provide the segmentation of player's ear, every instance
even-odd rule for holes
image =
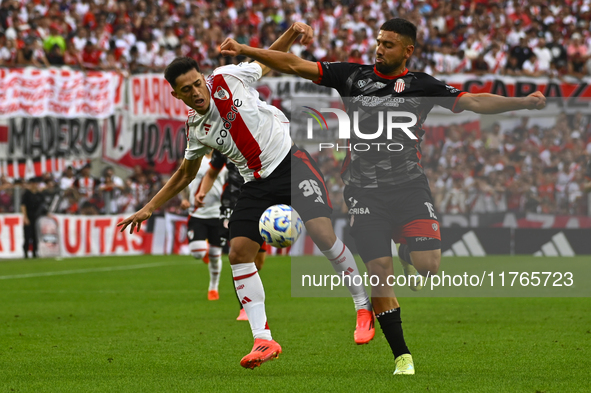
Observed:
[[[408,60],[410,58],[414,51],[414,45],[407,45],[406,47],[405,54],[405,58]]]

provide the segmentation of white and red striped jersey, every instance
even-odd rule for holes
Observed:
[[[217,68],[206,80],[211,99],[207,113],[203,116],[190,109],[187,124],[187,146],[184,159],[194,160],[208,153],[211,148],[218,150],[234,162],[246,182],[268,177],[288,154],[292,143],[289,131],[289,121],[279,109],[260,100],[257,91],[250,86],[262,76],[262,69],[257,63],[242,63],[238,65],[230,65]]]
[[[195,206],[195,197],[200,190],[203,178],[210,168],[210,159],[204,156],[201,165],[196,177],[189,185],[189,200],[191,204],[189,210],[189,214],[195,218],[206,219],[220,218],[221,195],[223,191],[227,176],[228,169],[225,166],[220,172],[211,189],[206,195],[204,199],[204,206],[200,207]]]
[[[78,192],[82,198],[90,198],[94,195],[94,190],[97,184],[96,180],[92,177],[79,177],[74,181],[73,186]]]
[[[134,205],[145,204],[148,200],[151,190],[151,184],[146,183],[142,184],[134,182],[130,186],[131,195],[133,196],[133,201]]]

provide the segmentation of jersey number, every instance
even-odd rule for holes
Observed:
[[[325,202],[322,199],[322,192],[316,180],[310,179],[311,180],[306,180],[302,181],[299,185],[299,190],[300,188],[303,192],[304,197],[308,197],[315,194],[318,196],[315,201],[323,203]]]

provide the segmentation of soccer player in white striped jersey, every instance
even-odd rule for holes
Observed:
[[[181,208],[189,210],[188,230],[187,235],[191,254],[194,258],[203,260],[208,266],[210,277],[208,292],[208,300],[219,300],[219,280],[222,268],[222,247],[220,233],[220,219],[219,214],[221,203],[221,197],[228,169],[223,168],[209,188],[209,191],[201,202],[196,199],[202,186],[204,177],[208,171],[211,153],[204,157],[196,177],[189,185],[189,199],[181,201]]]
[[[272,338],[265,311],[265,293],[254,262],[257,253],[263,241],[258,230],[259,217],[269,206],[277,204],[290,204],[297,210],[304,222],[308,233],[339,275],[346,274],[352,277],[351,283],[362,280],[353,280],[360,274],[351,252],[335,235],[330,218],[332,208],[322,175],[308,153],[293,144],[289,131],[289,121],[280,110],[258,99],[258,93],[250,86],[270,70],[258,62],[220,67],[207,79],[200,73],[198,64],[191,58],[177,58],[166,68],[165,77],[173,89],[172,96],[181,100],[192,109],[187,122],[187,146],[183,163],[159,193],[142,209],[119,224],[123,231],[128,225],[132,231],[151,215],[153,211],[186,187],[194,178],[202,159],[213,147],[235,163],[245,181],[230,220],[230,262],[237,292],[247,314],[255,342],[252,351],[240,361],[244,368],[254,368],[269,360],[276,358],[283,350]],[[357,344],[367,344],[375,335],[374,318],[369,298],[363,286],[348,286],[357,310],[357,324],[354,337]],[[305,46],[312,40],[312,29],[303,23],[295,23],[269,48],[285,52],[300,34],[304,34],[302,42]]]

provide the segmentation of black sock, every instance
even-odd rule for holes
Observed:
[[[400,244],[398,251],[399,258],[400,258],[407,263],[412,265],[412,261],[410,255],[410,249],[407,244]]]
[[[395,358],[403,354],[411,354],[405,342],[401,325],[400,308],[396,308],[391,310],[381,313],[376,316],[383,332],[390,346]]]

